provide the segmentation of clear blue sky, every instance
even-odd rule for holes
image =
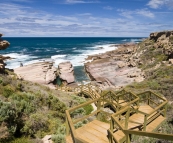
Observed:
[[[152,32],[156,31],[169,30],[173,30],[173,0],[0,0],[0,33],[2,33],[6,36],[17,36],[22,37],[33,36],[56,37],[54,36],[63,37],[73,37],[80,36],[84,37],[88,36],[93,37],[97,36],[102,37],[126,37],[130,36],[135,37],[146,37]]]

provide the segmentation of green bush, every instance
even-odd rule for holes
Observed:
[[[92,105],[86,105],[88,106],[84,106],[83,109],[85,110],[85,114],[88,115],[94,110]]]
[[[37,131],[43,131],[48,130],[48,127],[49,123],[47,117],[43,114],[35,113],[37,114],[34,114],[30,115],[29,119],[26,121],[24,126],[22,130],[22,132],[26,133],[24,134],[32,135],[36,134]]]
[[[23,138],[18,138],[13,140],[13,141],[10,142],[12,143],[34,143],[27,138],[21,137]]]
[[[65,136],[66,135],[59,134],[57,135],[52,135],[52,139],[54,143],[66,143]]]
[[[12,87],[8,85],[4,87],[3,91],[3,95],[7,98],[15,92],[14,88],[12,88]]]

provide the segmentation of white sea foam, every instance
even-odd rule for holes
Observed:
[[[74,49],[75,51],[81,53],[77,55],[73,54],[67,55],[60,55],[56,54],[52,56],[51,57],[51,58],[42,59],[38,59],[38,57],[27,55],[15,53],[7,54],[3,56],[9,56],[14,59],[8,60],[6,61],[7,65],[6,67],[12,69],[16,68],[20,66],[20,62],[22,62],[24,66],[25,65],[31,64],[44,61],[51,61],[55,63],[53,64],[57,67],[59,63],[67,61],[70,61],[73,65],[74,66],[82,66],[84,64],[85,60],[85,57],[86,59],[88,55],[98,54],[103,53],[109,51],[115,50],[117,48],[114,46],[109,45],[111,44],[108,44],[104,45],[96,45],[92,47],[88,47],[86,50],[79,49],[81,50]]]
[[[24,63],[22,64],[26,65],[24,64],[32,59],[33,59],[38,57],[28,55],[24,55],[16,53],[12,53],[8,54],[4,54],[3,56],[8,56],[12,58],[12,59],[5,61],[7,64],[6,68],[8,68],[12,69],[16,68],[20,66],[20,63]]]
[[[81,50],[76,50],[74,51],[78,52],[82,54],[74,55],[57,55],[51,56],[51,60],[52,58],[55,63],[55,64],[53,65],[58,66],[59,63],[69,61],[74,65],[72,66],[83,66],[83,65],[85,62],[85,57],[86,59],[88,55],[92,55],[104,53],[108,51],[111,51],[116,49],[118,47],[115,47],[109,44],[105,44],[107,45],[99,45],[91,47],[87,47],[89,48],[89,50],[85,50],[79,49]],[[103,48],[100,48],[101,47]]]
[[[123,41],[127,41],[127,39],[123,39],[125,40],[120,40]]]
[[[56,59],[66,57],[68,55],[55,55],[50,57],[52,58],[50,59]]]
[[[134,42],[136,42],[134,43],[142,41],[142,39],[132,39],[129,41]]]

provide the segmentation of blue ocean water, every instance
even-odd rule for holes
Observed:
[[[19,67],[21,62],[25,65],[42,61],[53,61],[56,68],[60,62],[67,61],[71,61],[74,67],[76,79],[76,81],[79,81],[88,80],[87,76],[85,74],[83,67],[84,59],[89,55],[102,53],[108,51],[113,50],[116,48],[114,47],[110,47],[110,45],[114,44],[118,44],[130,42],[137,42],[141,41],[142,37],[135,37],[131,38],[127,37],[120,38],[114,37],[104,37],[106,38],[100,37],[89,38],[79,37],[71,38],[65,37],[26,37],[14,37],[6,37],[2,38],[10,42],[10,47],[9,47],[5,50],[0,51],[0,54],[14,58],[14,59],[6,61],[7,65],[6,67],[9,68],[13,69]],[[98,47],[103,47],[102,49]]]

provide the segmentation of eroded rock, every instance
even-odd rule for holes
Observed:
[[[58,70],[59,76],[61,80],[66,82],[68,84],[75,82],[74,73],[73,64],[72,66],[71,62],[67,61],[68,62],[63,62],[58,65]]]
[[[57,76],[57,69],[54,67],[52,62],[39,62],[41,63],[36,63],[28,65],[14,69],[14,73],[16,73],[19,79],[22,79],[37,83],[42,84],[46,84],[44,85],[48,84],[53,83]]]

